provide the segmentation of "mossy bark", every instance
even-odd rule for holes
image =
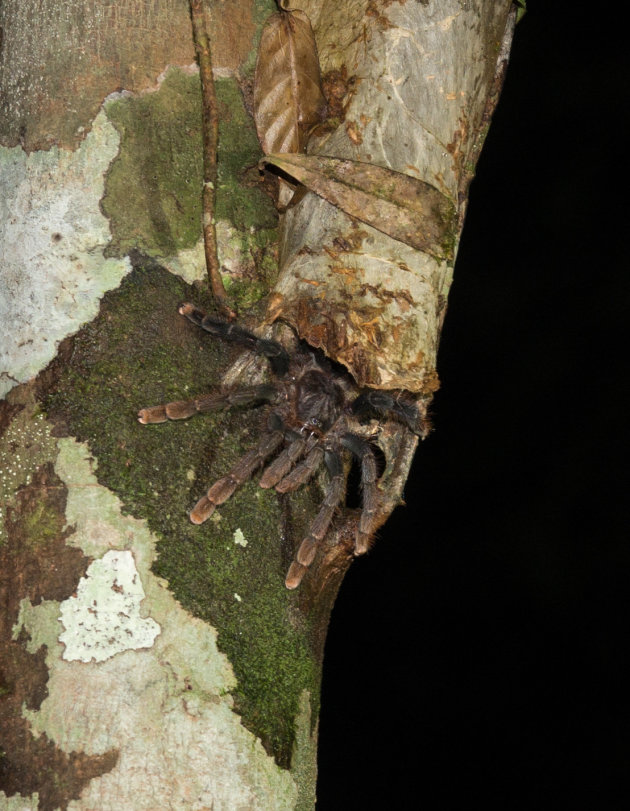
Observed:
[[[6,293],[0,314],[10,329],[1,348],[0,391],[0,536],[2,607],[0,650],[0,801],[8,808],[120,808],[309,809],[314,806],[319,688],[326,627],[337,590],[352,557],[353,513],[346,514],[298,592],[284,589],[286,570],[322,496],[317,482],[289,499],[247,484],[202,528],[190,524],[187,514],[194,501],[253,443],[262,425],[257,411],[227,411],[179,423],[143,427],[135,420],[138,408],[208,392],[230,368],[229,379],[260,379],[265,365],[217,343],[176,314],[182,299],[210,309],[201,239],[201,132],[200,93],[186,3],[169,0],[108,6],[90,1],[53,3],[9,0],[1,6],[0,145],[0,242],[7,258],[2,270]],[[262,21],[274,9],[270,0],[228,0],[210,7],[220,119],[216,213],[219,251],[229,295],[249,327],[280,315],[301,330],[306,324],[303,307],[290,314],[287,302],[303,293],[288,284],[288,264],[278,280],[278,223],[275,209],[255,167],[261,155],[249,113],[255,48]],[[309,6],[329,69],[348,79],[346,64],[326,51],[326,43],[348,40],[348,57],[391,27],[387,2],[347,7],[367,19],[361,31]],[[384,475],[384,515],[397,504],[416,440],[404,432],[386,429],[380,437],[388,459]],[[470,165],[488,116],[484,112],[453,143],[456,183],[463,204]],[[356,273],[364,234],[349,224],[328,275],[340,267]],[[508,2],[498,14],[482,1],[466,5],[466,15],[489,28],[488,41],[507,28]],[[491,109],[501,42],[484,52],[483,110]],[[433,293],[440,304],[427,347],[412,346],[416,359],[433,358],[447,285],[441,277]],[[356,146],[358,127],[369,124],[369,108],[352,126],[339,125]],[[433,359],[419,371],[428,392],[435,378]],[[332,284],[328,304],[346,306]],[[285,252],[301,238],[284,232]],[[29,60],[15,55],[30,42]],[[453,25],[450,2],[443,23]]]

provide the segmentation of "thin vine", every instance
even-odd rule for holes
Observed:
[[[207,31],[203,0],[190,0],[190,5],[194,44],[198,58],[202,92],[203,173],[204,182],[202,199],[203,215],[203,228],[205,259],[210,286],[220,314],[229,321],[236,317],[235,311],[230,307],[220,271],[218,256],[216,232],[215,205],[217,174],[218,118],[217,102],[214,85],[210,40]]]

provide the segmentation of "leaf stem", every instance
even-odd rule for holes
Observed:
[[[237,315],[229,305],[221,274],[218,257],[216,233],[215,204],[217,177],[218,113],[214,83],[210,42],[207,31],[203,0],[189,0],[193,32],[193,39],[198,58],[202,92],[203,173],[203,193],[202,197],[204,245],[206,265],[211,289],[221,315],[229,320],[233,320]]]

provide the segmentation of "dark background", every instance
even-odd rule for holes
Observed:
[[[407,507],[396,511],[370,555],[351,567],[334,610],[326,651],[320,736],[319,809],[373,808],[466,809],[476,804],[500,809],[630,808],[629,674],[622,664],[628,648],[630,565],[627,524],[627,352],[624,328],[630,311],[626,246],[630,220],[623,175],[628,154],[626,119],[630,89],[628,46],[610,5],[584,13],[577,5],[530,1],[528,12],[518,26],[505,88],[474,181],[439,357],[442,386],[433,406],[434,432],[419,450],[406,491]]]

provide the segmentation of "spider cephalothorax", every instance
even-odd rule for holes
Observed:
[[[395,419],[415,433],[420,433],[421,420],[415,403],[407,397],[392,392],[368,391],[358,395],[350,376],[338,373],[309,347],[300,348],[291,354],[278,342],[260,338],[240,326],[215,319],[187,302],[178,310],[196,325],[216,336],[254,350],[268,359],[276,378],[274,382],[202,395],[192,400],[173,402],[140,410],[137,418],[144,424],[187,418],[195,414],[225,407],[269,404],[267,429],[256,446],[242,457],[227,474],[212,485],[190,513],[191,520],[198,525],[206,520],[260,467],[266,465],[259,483],[262,488],[274,488],[281,493],[291,492],[307,482],[322,465],[327,469],[329,480],[321,507],[299,547],[286,579],[287,588],[295,588],[313,559],[328,530],[336,510],[344,499],[346,484],[344,458],[353,455],[360,462],[363,505],[355,536],[355,555],[366,553],[374,529],[378,503],[377,462],[372,442],[373,430],[360,421],[371,413]]]

